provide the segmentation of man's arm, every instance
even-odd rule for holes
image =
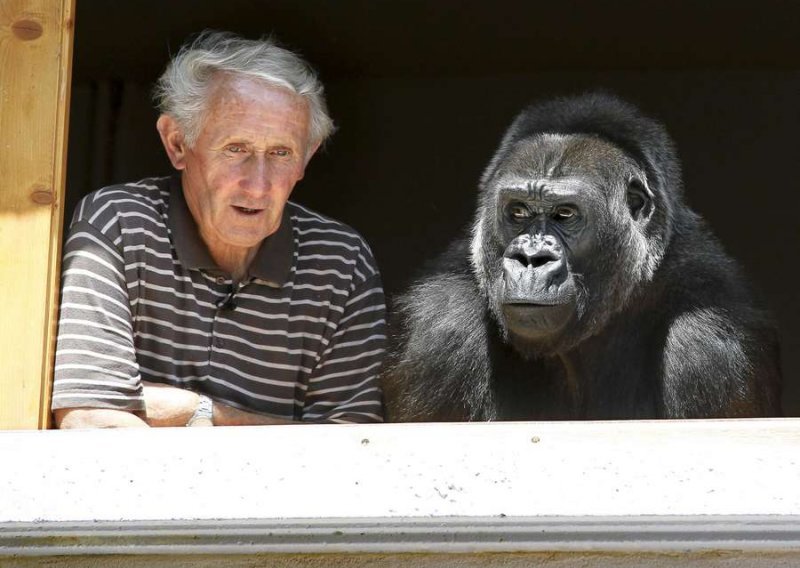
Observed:
[[[64,429],[113,428],[128,427],[148,427],[147,423],[132,412],[122,410],[93,408],[66,408],[53,410],[54,421],[57,428]]]
[[[183,426],[187,425],[198,406],[200,395],[196,392],[161,384],[143,382],[147,424],[154,427]],[[223,426],[289,424],[294,422],[288,420],[246,411],[212,400],[212,419],[210,423],[206,421],[194,421],[191,426]]]
[[[331,341],[309,379],[302,420],[312,422],[351,423],[381,422],[383,418],[381,392],[378,381],[385,353],[385,311],[384,296],[378,272],[367,260],[359,267],[369,275],[353,290]]]
[[[76,212],[76,217],[64,246],[61,296],[52,401],[56,425],[60,427],[105,427],[146,425],[137,415],[144,413],[144,402],[135,352],[131,314],[125,276],[125,265],[119,242],[119,228],[113,223],[107,224],[109,234],[100,231],[86,219],[95,216],[95,208],[91,196],[83,199]],[[109,212],[110,205],[102,210]]]
[[[199,405],[199,393],[167,385],[142,382],[146,411],[144,419],[131,412],[120,410],[92,408],[55,409],[54,414],[56,426],[63,429],[75,428],[160,427],[185,427]],[[289,420],[241,410],[213,400],[212,420],[199,419],[193,422],[191,426],[221,426],[291,424],[296,423]]]

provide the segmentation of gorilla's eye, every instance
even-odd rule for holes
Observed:
[[[641,193],[630,191],[627,195],[628,204],[631,211],[635,213],[642,209],[645,203],[644,199]]]
[[[573,207],[567,206],[559,206],[554,209],[552,217],[556,220],[561,221],[572,219],[577,214],[577,210]]]
[[[648,193],[643,183],[638,178],[634,178],[629,181],[626,197],[629,209],[634,219],[639,219],[642,215],[646,213],[646,207],[649,201]]]
[[[520,222],[530,218],[531,214],[529,209],[522,204],[518,203],[514,203],[509,205],[507,211],[509,218],[514,221]]]

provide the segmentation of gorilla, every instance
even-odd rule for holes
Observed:
[[[607,93],[591,93],[553,100],[524,109],[513,121],[480,180],[477,211],[471,233],[455,241],[419,280],[397,300],[390,358],[382,379],[389,421],[440,421],[748,417],[780,415],[780,374],[777,334],[769,315],[757,305],[736,263],[725,253],[700,216],[684,204],[680,168],[673,144],[661,124],[643,115],[637,108]]]

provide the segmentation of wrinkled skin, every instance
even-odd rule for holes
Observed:
[[[683,203],[680,170],[672,144],[662,127],[628,104],[607,95],[586,95],[527,108],[512,124],[482,178],[472,234],[455,241],[427,275],[417,281],[396,303],[390,363],[383,377],[388,417],[393,421],[424,420],[585,419],[772,416],[780,414],[780,371],[776,332],[768,315],[758,307],[735,262],[727,256],[701,219]]]

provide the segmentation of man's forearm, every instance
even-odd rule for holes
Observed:
[[[153,383],[143,383],[145,402],[147,410],[147,422],[152,426],[183,426],[188,423],[198,406],[199,402],[199,396],[196,392],[165,385]],[[259,425],[286,424],[296,423],[293,421],[238,409],[217,401],[213,401],[212,420],[214,426]],[[213,425],[207,422],[199,422],[193,425]]]
[[[147,423],[136,415],[127,411],[111,409],[87,408],[73,408],[71,409],[58,409],[53,412],[56,427],[62,429],[116,428],[133,427],[148,427]]]
[[[167,385],[155,383],[143,382],[143,392],[146,410],[146,421],[150,426],[159,427],[179,427],[186,426],[197,408],[199,401],[199,396],[196,392]]]
[[[121,410],[82,408],[55,410],[54,414],[56,426],[60,428],[104,428],[127,427],[185,427],[198,407],[200,395],[196,392],[167,385],[144,382],[143,389],[146,411],[144,420],[131,412]],[[213,401],[212,420],[195,420],[191,426],[209,426],[266,425],[299,423],[293,421],[238,409],[217,401]]]
[[[199,395],[195,392],[164,385],[143,382],[143,393],[145,401],[145,417],[141,418],[132,412],[123,410],[94,408],[59,409],[54,411],[55,426],[61,429],[107,428],[185,426],[198,406]],[[211,424],[197,423],[198,426]]]
[[[297,424],[301,423],[299,422],[252,412],[244,411],[228,405],[214,401],[213,406],[213,424],[217,426],[258,425]]]
[[[132,412],[112,409],[87,408],[62,409],[54,411],[55,425],[62,429],[83,428],[108,428],[185,426],[198,406],[199,396],[196,392],[165,385],[150,383],[143,383],[143,394],[145,401],[145,417],[141,418]],[[198,421],[197,426],[212,425]]]

